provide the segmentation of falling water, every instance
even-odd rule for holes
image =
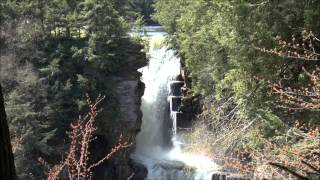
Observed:
[[[217,168],[216,164],[209,158],[199,155],[188,154],[182,151],[182,147],[183,143],[178,140],[177,131],[177,117],[178,109],[174,109],[173,104],[177,97],[171,92],[170,85],[176,81],[176,77],[180,74],[180,60],[175,54],[174,50],[168,48],[162,43],[164,39],[163,32],[160,35],[153,32],[153,36],[150,37],[150,47],[149,54],[150,56],[148,65],[140,70],[142,74],[142,80],[146,86],[142,101],[141,108],[143,115],[141,130],[136,139],[136,150],[132,155],[132,159],[145,165],[148,170],[147,180],[189,180],[198,179],[207,180],[211,179],[207,169],[212,170]],[[194,167],[195,171],[187,170],[187,167]]]
[[[142,104],[141,108],[143,115],[141,131],[138,135],[137,140],[137,148],[136,152],[142,153],[148,156],[154,156],[154,153],[163,150],[163,147],[166,143],[166,136],[164,128],[166,124],[165,120],[169,118],[168,102],[167,99],[169,92],[167,86],[167,84],[172,78],[180,73],[180,64],[179,59],[175,56],[173,51],[168,49],[164,47],[158,48],[150,49],[150,60],[149,65],[139,70],[142,72],[142,80],[145,84],[146,88],[144,94],[142,98]],[[161,41],[161,38],[155,38],[150,41],[152,42]]]

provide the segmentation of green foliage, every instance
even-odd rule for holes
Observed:
[[[166,29],[172,36],[173,42],[177,44],[178,49],[181,55],[185,60],[186,67],[190,70],[194,94],[208,95],[213,94],[218,98],[231,96],[235,97],[233,103],[242,105],[244,116],[254,116],[264,109],[270,113],[268,109],[273,109],[271,112],[278,115],[274,109],[272,104],[274,97],[267,93],[267,81],[273,81],[281,78],[281,67],[288,63],[291,67],[299,65],[293,62],[284,61],[279,58],[264,54],[256,50],[255,47],[274,47],[273,38],[277,35],[290,38],[292,34],[299,32],[305,28],[310,28],[310,22],[316,22],[318,3],[306,1],[294,1],[290,0],[282,1],[244,1],[238,2],[230,0],[217,1],[195,0],[180,1],[158,0],[155,5],[156,13],[155,17]],[[317,32],[315,27],[311,28]]]
[[[52,0],[48,1],[42,0],[31,0],[23,1],[9,0],[0,2],[1,48],[0,57],[1,61],[0,74],[1,83],[4,88],[6,105],[17,171],[19,178],[24,179],[43,179],[49,165],[57,162],[64,151],[64,141],[70,122],[76,117],[78,113],[84,111],[86,92],[92,97],[97,97],[99,93],[105,95],[109,100],[102,104],[107,110],[102,117],[106,118],[116,114],[115,102],[112,97],[112,84],[107,77],[117,72],[131,60],[141,50],[126,37],[129,29],[129,21],[136,18],[139,8],[140,0]]]
[[[305,62],[282,58],[261,52],[256,48],[274,48],[276,35],[288,40],[294,36],[299,38],[303,29],[311,30],[316,34],[320,34],[319,13],[319,1],[301,0],[303,1],[287,0],[278,1],[250,0],[239,1],[233,0],[181,0],[176,1],[164,0],[158,0],[155,5],[156,12],[155,18],[170,33],[172,42],[179,52],[184,61],[185,67],[190,73],[189,77],[192,81],[192,92],[207,97],[214,96],[218,102],[231,98],[233,105],[237,107],[237,116],[246,119],[258,119],[254,127],[259,128],[264,138],[271,138],[285,132],[293,123],[297,119],[312,127],[318,124],[314,120],[319,116],[319,112],[293,112],[278,108],[280,97],[274,95],[270,86],[275,82],[285,83],[297,88],[310,83],[309,79],[303,75],[302,67],[315,67],[320,62]],[[253,136],[253,132],[248,130],[246,139],[237,144],[240,146],[261,147],[261,142]]]
[[[145,30],[144,29],[144,17],[142,16],[138,16],[133,25],[132,34],[133,32],[133,39],[134,37],[135,41],[139,42],[143,40],[141,39],[143,34]]]

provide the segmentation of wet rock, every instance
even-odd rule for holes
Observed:
[[[175,161],[172,160],[168,161],[164,161],[160,162],[157,164],[155,165],[158,166],[164,169],[171,169],[169,170],[176,169],[181,170],[186,167],[185,163],[184,163],[180,161]]]
[[[182,128],[190,128],[192,125],[192,115],[189,113],[185,113],[179,112],[176,114],[177,118],[176,116],[177,122],[177,127],[181,129]]]
[[[170,84],[170,94],[173,96],[181,96],[182,94],[181,88],[183,87],[184,83],[184,81],[171,81]]]
[[[130,161],[131,169],[132,167],[133,171],[134,175],[133,174],[132,180],[143,180],[147,177],[148,171],[146,167],[142,164],[132,161]]]
[[[192,112],[193,108],[192,105],[192,98],[190,97],[185,97],[185,95],[182,99],[181,111],[184,112]]]
[[[226,175],[222,174],[214,174],[213,173],[212,178],[211,180],[226,180]]]
[[[190,128],[192,126],[193,120],[194,120],[197,113],[195,112],[194,107],[195,106],[193,102],[193,97],[183,97],[181,100],[181,104],[179,109],[179,113],[177,113],[177,124],[178,128],[182,129],[186,128]]]
[[[235,174],[223,174],[222,172],[220,173],[215,173],[212,175],[212,179],[210,180],[250,180],[250,178],[242,176]]]
[[[180,109],[181,101],[181,97],[179,96],[171,96],[170,99],[170,105],[171,109],[169,110],[174,111],[179,111]]]
[[[250,180],[250,179],[243,177],[230,176],[229,178],[228,176],[226,180]]]

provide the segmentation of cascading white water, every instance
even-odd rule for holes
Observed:
[[[168,98],[169,92],[167,86],[168,82],[174,77],[180,74],[180,60],[175,55],[173,50],[169,50],[165,47],[155,47],[154,44],[163,40],[163,37],[153,37],[150,41],[151,45],[150,50],[150,57],[148,66],[141,69],[142,74],[142,80],[145,84],[145,91],[142,100],[141,108],[143,115],[141,131],[136,138],[136,150],[132,157],[136,160],[142,161],[143,164],[147,166],[149,172],[148,175],[148,179],[154,179],[154,176],[158,176],[157,171],[152,171],[154,165],[165,159],[169,149],[165,147],[166,142],[166,129],[164,129],[166,124],[165,119],[169,117],[167,96]]]
[[[164,39],[163,33],[162,35],[156,34],[156,36],[152,36],[150,42],[150,56],[148,65],[140,70],[142,73],[142,80],[146,88],[142,100],[141,110],[143,114],[141,130],[136,139],[136,150],[132,155],[132,159],[145,165],[148,170],[147,180],[189,180],[198,179],[207,180],[211,179],[208,170],[211,171],[217,168],[215,164],[211,159],[204,156],[190,154],[183,152],[181,146],[183,143],[177,140],[177,121],[176,117],[178,110],[172,111],[172,98],[169,87],[176,76],[180,74],[180,59],[176,56],[174,51],[161,44]],[[196,168],[196,172],[190,172],[183,170],[187,166]],[[172,125],[168,126],[168,121],[166,120],[171,118]]]
[[[162,146],[164,142],[163,131],[164,122],[161,120],[165,119],[166,113],[168,92],[167,85],[171,78],[180,73],[180,64],[179,59],[175,56],[173,51],[165,49],[167,47],[163,47],[159,49],[150,49],[150,56],[151,54],[149,65],[141,69],[142,74],[142,80],[145,84],[146,88],[144,94],[142,98],[142,104],[141,109],[143,113],[143,117],[141,131],[138,135],[137,140],[137,152],[141,152],[150,150],[150,148],[154,148],[158,149]],[[154,154],[154,149],[150,151]]]

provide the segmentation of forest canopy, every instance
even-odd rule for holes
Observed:
[[[114,120],[120,115],[115,96],[117,89],[112,83],[119,80],[113,76],[123,73],[131,77],[122,68],[126,66],[132,66],[132,62],[141,65],[145,63],[145,54],[140,36],[145,23],[154,24],[160,23],[168,34],[168,46],[173,49],[181,59],[186,86],[183,87],[187,97],[182,97],[182,101],[189,98],[200,109],[187,137],[186,149],[197,154],[202,153],[210,157],[223,159],[228,168],[239,168],[244,175],[253,171],[258,178],[273,179],[317,179],[320,175],[320,6],[320,0],[116,0],[2,0],[0,4],[0,76],[16,169],[19,179],[44,179],[51,168],[61,160],[61,156],[68,148],[67,136],[70,123],[80,114],[86,112],[86,95],[95,98],[105,94],[107,100],[99,104],[104,110],[97,119],[98,124],[103,120],[116,124]],[[128,31],[133,31],[134,38],[129,37]],[[141,119],[142,112],[133,112]],[[140,81],[137,88],[144,88]],[[109,128],[110,132],[118,131]],[[92,143],[90,138],[86,143]],[[161,39],[160,47],[164,44]],[[149,46],[145,44],[145,51]],[[72,129],[78,133],[78,129]]]
[[[64,142],[69,125],[79,113],[84,111],[86,92],[92,97],[96,97],[100,94],[106,95],[109,100],[102,105],[107,109],[104,114],[106,118],[115,114],[114,103],[112,95],[112,86],[108,80],[102,79],[118,71],[128,60],[130,56],[136,56],[131,52],[140,51],[141,46],[130,41],[127,34],[133,23],[144,11],[146,3],[140,0],[25,0],[5,0],[0,2],[0,22],[1,32],[0,41],[1,55],[0,78],[4,93],[6,111],[8,118],[16,169],[19,179],[43,179],[51,166],[59,161],[66,148]]]
[[[183,60],[183,64],[191,79],[193,95],[199,95],[204,98],[203,112],[194,128],[194,141],[196,149],[211,152],[218,147],[224,149],[226,153],[239,152],[251,154],[250,158],[255,165],[267,165],[262,168],[265,174],[265,178],[281,178],[293,176],[300,178],[312,177],[312,173],[319,173],[319,156],[313,156],[311,152],[319,152],[319,99],[317,87],[320,83],[315,79],[319,78],[320,26],[320,1],[312,0],[303,0],[299,1],[291,0],[272,1],[266,0],[246,0],[242,1],[228,0],[158,0],[155,4],[155,18],[170,34],[172,44],[178,51]],[[306,136],[312,132],[317,132],[318,136]],[[301,163],[300,157],[311,166]],[[272,168],[268,169],[269,164],[276,163]],[[294,151],[300,155],[289,155]],[[271,143],[271,148],[266,144]]]

